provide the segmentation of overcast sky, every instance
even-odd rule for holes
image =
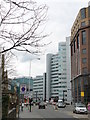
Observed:
[[[28,54],[19,54],[19,56],[16,62],[16,68],[18,76],[27,76],[32,75],[30,76],[35,77],[37,75],[43,75],[44,72],[46,72],[46,54],[49,53],[57,53],[58,47],[58,43],[66,40],[66,36],[67,37],[71,35],[71,28],[76,17],[80,9],[84,7],[87,7],[88,5],[89,0],[36,0],[37,2],[41,4],[45,4],[49,7],[48,12],[48,20],[46,24],[45,32],[47,33],[51,33],[49,37],[45,39],[48,41],[52,41],[52,43],[48,46],[43,49],[43,51],[42,56],[31,56]],[[40,57],[40,60],[36,59],[39,57]],[[31,66],[30,64],[31,62]]]

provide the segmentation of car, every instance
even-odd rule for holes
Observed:
[[[65,108],[66,106],[66,104],[64,103],[58,103],[58,108]]]
[[[58,100],[57,106],[59,107],[57,108],[65,108],[66,106],[66,105],[62,100]]]
[[[44,102],[40,102],[38,106],[40,110],[41,109],[45,109],[45,103]]]
[[[82,103],[75,103],[73,111],[73,113],[77,113],[75,114],[79,113],[82,113],[87,114],[88,112],[86,106]]]

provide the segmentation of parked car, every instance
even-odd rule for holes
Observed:
[[[44,102],[40,102],[38,106],[40,110],[41,109],[45,109],[45,103]]]
[[[73,111],[73,113],[82,113],[87,114],[88,112],[86,106],[82,103],[75,103]]]

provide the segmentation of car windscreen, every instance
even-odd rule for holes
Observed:
[[[83,104],[77,104],[77,107],[85,107],[85,105]]]

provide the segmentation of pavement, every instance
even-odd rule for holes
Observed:
[[[28,107],[24,106],[24,107],[23,111],[20,111],[19,118],[43,118],[39,115],[38,115],[36,111],[35,111],[33,106],[32,105],[31,112],[30,111]],[[37,105],[36,107],[38,107]]]

